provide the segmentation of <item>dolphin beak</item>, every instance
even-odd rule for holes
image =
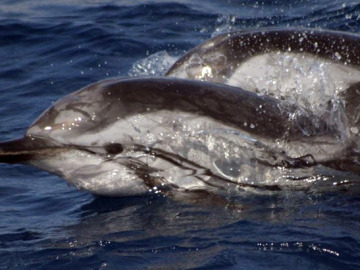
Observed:
[[[0,163],[26,163],[38,155],[45,154],[52,148],[56,147],[55,145],[51,145],[47,142],[46,144],[43,139],[27,137],[22,138],[8,141],[0,142]]]

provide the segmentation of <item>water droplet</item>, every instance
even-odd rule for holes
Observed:
[[[357,127],[351,127],[350,129],[352,133],[357,134],[358,134],[359,131]]]

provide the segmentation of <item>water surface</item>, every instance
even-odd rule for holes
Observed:
[[[28,166],[0,164],[0,269],[62,269],[66,267],[88,269],[270,269],[360,269],[360,198],[357,192],[331,192],[291,190],[258,194],[243,194],[240,200],[242,204],[251,206],[242,211],[176,202],[166,198],[155,196],[110,199],[98,198],[70,187],[60,178]],[[0,139],[4,140],[22,136],[27,128],[41,112],[59,98],[95,81],[116,76],[162,75],[171,64],[188,50],[210,37],[230,30],[271,26],[299,26],[332,29],[360,33],[360,1],[202,1],[198,0],[166,1],[54,1],[3,1],[0,11]]]

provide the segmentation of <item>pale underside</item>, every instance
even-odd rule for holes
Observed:
[[[51,138],[56,141],[65,145],[74,145],[81,146],[92,151],[72,150],[57,154],[50,158],[32,160],[31,164],[59,175],[78,188],[100,195],[114,196],[137,195],[146,193],[151,189],[135,171],[140,171],[155,181],[153,185],[159,190],[171,186],[175,186],[180,190],[211,190],[215,189],[230,190],[248,186],[299,185],[288,178],[293,176],[293,170],[284,168],[283,161],[290,161],[312,153],[319,160],[326,159],[331,152],[336,156],[343,150],[336,137],[324,141],[314,138],[312,143],[299,141],[287,142],[278,141],[266,140],[260,140],[238,130],[233,129],[210,118],[197,116],[173,111],[159,111],[152,113],[132,116],[125,119],[121,119],[109,126],[99,131],[71,137],[72,130],[67,130],[68,136],[64,136],[63,130],[57,135],[56,130],[52,130]],[[120,142],[124,150],[118,154],[108,154],[104,151],[103,146]],[[313,174],[313,169],[309,168],[301,172],[308,176]],[[251,121],[243,124],[252,125]],[[37,130],[35,125],[32,130]]]

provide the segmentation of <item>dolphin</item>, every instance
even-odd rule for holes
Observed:
[[[360,60],[359,49],[360,34],[322,29],[292,28],[261,28],[237,31],[223,34],[208,40],[191,50],[173,64],[165,75],[169,76],[201,80],[227,84],[242,87],[250,92],[254,86],[246,82],[246,76],[250,74],[254,77],[264,76],[267,66],[271,69],[276,68],[275,63],[278,57],[296,58],[301,66],[307,61],[318,59],[323,63],[330,62],[332,66],[332,75],[339,81],[345,80],[349,83],[358,82]]]
[[[149,192],[164,193],[175,191],[194,191],[225,192],[229,186],[242,189],[264,186],[269,189],[277,189],[278,185],[271,181],[271,176],[278,178],[289,169],[299,168],[309,171],[318,164],[327,164],[331,167],[334,161],[345,156],[351,141],[340,134],[349,132],[323,120],[322,118],[285,101],[247,91],[237,87],[198,81],[172,78],[115,78],[92,84],[59,100],[43,113],[28,129],[23,138],[0,143],[0,162],[29,164],[64,178],[69,184],[97,195],[108,196],[118,196],[141,195]]]

